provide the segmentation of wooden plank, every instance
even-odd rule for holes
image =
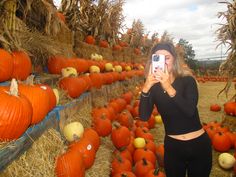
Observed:
[[[43,132],[49,128],[53,128],[58,129],[59,124],[58,117],[58,110],[53,110],[47,115],[43,121],[38,124],[31,127],[18,139],[15,141],[11,142],[1,149],[0,150],[0,171],[1,171],[5,168],[14,160],[27,150],[29,149],[36,139],[40,137],[43,133]]]

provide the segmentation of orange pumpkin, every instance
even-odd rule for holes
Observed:
[[[220,106],[217,104],[213,104],[210,106],[210,110],[214,112],[217,112],[221,110],[221,106]]]
[[[101,88],[104,83],[103,76],[103,74],[99,73],[90,73],[89,77],[90,77],[92,83],[92,87],[99,89]]]
[[[100,40],[99,45],[99,46],[104,48],[108,48],[109,46],[108,42],[105,40]]]
[[[133,158],[130,152],[126,147],[125,149],[117,150],[117,149],[112,153],[117,156],[118,155],[119,155],[123,158],[128,159],[131,163],[132,165],[133,163]]]
[[[125,147],[129,145],[131,139],[131,135],[129,130],[128,128],[124,126],[120,126],[119,124],[115,124],[115,128],[113,130],[112,128],[111,139],[114,145],[117,149],[119,149],[123,147]]]
[[[139,148],[135,150],[133,156],[134,163],[138,162],[138,161],[143,159],[144,158],[152,163],[154,167],[156,164],[156,157],[154,153],[150,150],[146,148]]]
[[[32,65],[31,60],[27,53],[26,53],[22,51],[15,51],[12,53],[13,59],[13,72],[11,77],[20,80],[24,80],[31,74],[32,70]]]
[[[96,152],[94,147],[90,140],[86,138],[82,137],[80,140],[71,144],[70,143],[69,149],[71,150],[82,154],[84,165],[85,169],[89,169],[93,164],[95,159]]]
[[[31,124],[36,124],[43,120],[48,113],[49,111],[49,96],[48,94],[44,89],[39,86],[41,85],[31,85],[21,84],[20,83],[19,88],[20,93],[26,96],[32,105],[33,110],[32,121],[31,119]]]
[[[56,101],[57,103],[56,97],[53,90],[49,85],[43,84],[39,84],[39,85],[42,89],[46,91],[49,97],[49,111],[51,111],[56,105]]]
[[[119,45],[114,45],[113,48],[114,51],[121,51],[122,49],[123,48]]]
[[[119,115],[118,113],[117,120],[121,125],[126,127],[129,128],[133,127],[134,122],[133,119],[132,115],[127,111],[126,110],[122,111]]]
[[[59,87],[66,91],[71,98],[76,98],[80,96],[80,95],[86,91],[87,87],[87,85],[84,79],[76,77],[66,77],[62,78],[59,82]]]
[[[99,135],[99,136],[103,136],[103,137],[107,136],[111,133],[112,129],[112,126],[110,118],[109,120],[106,116],[102,116],[100,117],[99,117],[95,119],[93,119],[93,127],[95,130]]]
[[[13,59],[11,54],[5,50],[0,48],[0,82],[6,81],[10,79],[13,71]]]
[[[47,66],[48,68],[49,73],[54,74],[61,74],[61,70],[64,66],[66,64],[64,64],[66,61],[64,57],[60,56],[56,56],[54,57],[50,57],[48,60]]]
[[[149,171],[154,169],[154,167],[152,163],[144,158],[142,159],[137,162],[136,163],[134,167],[134,172],[136,176],[137,177],[144,177]]]
[[[94,129],[90,128],[86,128],[83,134],[83,138],[88,139],[89,139],[93,146],[95,150],[96,151],[97,151],[100,145],[100,138],[98,134]]]
[[[123,171],[118,173],[117,173],[111,177],[136,177],[135,174],[130,171]]]
[[[224,104],[224,111],[226,114],[234,116],[235,114],[236,106],[236,102],[228,102]]]
[[[133,93],[130,91],[127,92],[122,95],[123,100],[124,98],[127,103],[128,104],[130,104],[133,98]]]
[[[112,175],[116,175],[114,174],[124,171],[130,171],[131,173],[132,169],[132,165],[130,161],[129,160],[118,155],[116,155],[111,164],[112,170]]]
[[[92,35],[88,35],[87,37],[86,35],[85,42],[92,45],[96,44],[95,43],[95,40],[93,36]]]
[[[231,147],[231,141],[229,137],[224,133],[219,132],[215,134],[212,139],[212,144],[215,150],[219,152],[227,152]]]
[[[82,155],[80,152],[76,151],[68,150],[63,154],[57,157],[56,162],[55,172],[57,177],[69,177],[67,176],[76,177],[84,177],[85,175],[85,169]]]
[[[24,95],[18,94],[17,84],[15,80],[13,80],[11,84],[10,91],[9,93],[8,93],[1,91],[0,92],[0,141],[6,141],[10,140],[17,139],[26,131],[29,126],[31,122],[32,114],[33,111],[31,103],[29,101]]]
[[[148,172],[144,177],[166,177],[164,173],[159,170],[159,168],[155,168],[157,169],[153,169]]]

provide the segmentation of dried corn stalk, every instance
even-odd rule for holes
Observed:
[[[222,92],[226,92],[226,96],[231,85],[232,80],[236,75],[236,69],[235,71],[236,65],[236,3],[235,1],[231,2],[225,1],[223,2],[219,2],[225,4],[226,4],[228,8],[227,11],[218,13],[218,18],[222,18],[226,19],[226,23],[225,24],[221,24],[221,27],[216,31],[217,35],[218,38],[220,42],[218,46],[217,47],[223,44],[224,45],[229,45],[228,51],[229,51],[226,61],[222,63],[219,69],[220,74],[224,75],[228,75],[229,79],[224,89],[218,93],[221,94]]]

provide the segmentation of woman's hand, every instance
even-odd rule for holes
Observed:
[[[142,92],[146,93],[149,92],[150,89],[154,84],[159,82],[156,78],[156,73],[155,75],[150,71],[152,71],[151,67],[152,69],[152,65],[150,65],[149,72],[149,73],[143,86]]]
[[[162,88],[166,91],[173,86],[171,86],[171,81],[168,71],[167,65],[165,65],[165,70],[164,72],[161,70],[157,68],[155,73],[156,77],[155,75],[157,81],[161,83]]]

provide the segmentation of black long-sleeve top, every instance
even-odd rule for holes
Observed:
[[[176,95],[174,97],[170,97],[167,93],[166,94],[159,83],[154,84],[151,88],[148,94],[141,94],[139,108],[139,115],[142,120],[148,120],[153,110],[154,104],[155,104],[162,118],[164,125],[165,131],[167,135],[175,135],[187,133],[201,129],[202,127],[199,117],[197,106],[198,100],[198,90],[196,82],[194,78],[190,76],[184,76],[182,77],[177,77],[172,84],[172,85],[176,91]]]

